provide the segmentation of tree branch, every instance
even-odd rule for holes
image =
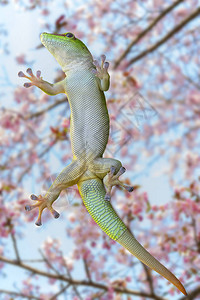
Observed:
[[[69,282],[68,284],[64,286],[61,290],[49,299],[50,300],[56,300],[58,296],[62,294],[67,288],[68,290],[69,285],[70,286]]]
[[[134,40],[130,43],[126,49],[116,61],[114,64],[114,69],[116,69],[120,63],[127,55],[130,51],[133,46],[143,37],[161,20],[164,17],[178,5],[185,0],[179,0],[173,3],[164,10],[162,11],[160,15],[155,18],[144,30],[140,32]]]
[[[63,262],[67,272],[67,274],[70,280],[73,281],[73,279],[67,264],[65,260],[64,261],[64,257],[63,260]],[[76,286],[77,285],[73,285],[73,288],[75,293],[80,300],[82,300],[82,298]],[[62,256],[63,257],[63,253]]]
[[[193,229],[194,235],[194,240],[195,240],[198,253],[200,253],[200,241],[198,237],[197,232],[198,231],[197,228],[196,222],[195,218],[192,218],[192,224],[191,224]]]
[[[39,111],[25,116],[24,119],[25,120],[32,119],[36,117],[38,117],[43,114],[62,104],[67,102],[67,98],[62,98],[64,99],[59,100],[52,104],[42,110]]]
[[[45,256],[41,250],[40,248],[39,251],[44,261],[49,267],[51,269],[55,272],[55,275],[56,273],[59,277],[60,274],[56,269]]]
[[[152,46],[142,52],[133,58],[129,61],[128,66],[129,66],[142,58],[157,49],[168,40],[184,27],[184,26],[197,17],[200,13],[200,7],[198,7],[195,11],[186,18],[176,26],[161,39],[156,43]]]
[[[150,290],[152,295],[155,295],[154,291],[153,282],[150,269],[144,264],[142,263],[144,269],[146,274],[147,280],[149,284]]]
[[[20,183],[25,175],[30,171],[33,166],[31,163],[20,175],[17,181],[17,183]],[[52,149],[52,145],[47,145],[47,146],[38,156],[38,158],[41,158],[42,157]]]
[[[11,233],[11,238],[13,245],[14,250],[16,258],[16,259],[19,263],[21,261],[18,249],[17,243],[14,232],[13,231],[13,227],[14,227],[12,223],[12,219],[11,218],[7,218],[6,225],[7,226],[9,227],[10,235]]]
[[[11,232],[11,236],[13,244],[13,246],[14,248],[17,261],[21,262],[19,261],[21,261],[18,249],[16,240],[15,236],[13,232]]]
[[[91,276],[87,263],[86,259],[83,259],[84,266],[86,274],[87,274],[88,280],[88,281],[92,281]]]
[[[47,278],[51,278],[65,282],[66,282],[71,285],[82,286],[90,287],[100,289],[106,291],[110,290],[109,289],[106,285],[91,281],[80,280],[76,280],[68,278],[62,275],[58,275],[49,273],[32,267],[28,265],[18,261],[7,258],[3,256],[0,256],[0,261],[22,268],[29,271],[34,274],[36,274]],[[139,292],[129,289],[122,289],[117,287],[113,287],[113,289],[116,293],[120,293],[128,295],[132,295],[140,297],[144,297],[152,299],[160,300],[164,300],[164,298],[154,295],[143,292]]]
[[[28,299],[35,300],[41,300],[41,299],[32,295],[30,296],[22,293],[18,293],[13,291],[11,291],[0,289],[0,294],[5,294],[14,296]]]

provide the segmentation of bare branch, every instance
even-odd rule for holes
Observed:
[[[24,263],[26,262],[33,263],[44,263],[44,260],[42,259],[26,259],[22,260],[24,259],[20,260]]]
[[[192,218],[192,224],[191,224],[193,229],[194,235],[194,239],[196,243],[198,253],[200,253],[200,242],[199,238],[197,234],[198,230],[197,231],[197,226],[195,218]]]
[[[51,269],[56,273],[54,274],[60,275],[60,274],[54,267],[50,262],[45,256],[41,250],[40,248],[39,251],[44,261],[49,267]]]
[[[83,259],[85,271],[87,275],[89,281],[92,281],[91,276],[87,263],[86,259]]]
[[[64,291],[65,293],[65,290],[71,285],[69,284],[66,285],[57,293],[48,300],[56,300],[58,296],[62,294]]]
[[[13,291],[11,291],[0,289],[0,294],[5,294],[17,297],[29,299],[34,300],[41,300],[41,299],[32,295],[30,296],[22,293],[18,293]]]
[[[130,43],[126,49],[116,61],[114,64],[114,69],[116,69],[120,63],[127,55],[130,51],[133,46],[143,37],[161,20],[164,17],[178,5],[185,0],[179,0],[173,3],[160,13],[144,30],[140,32],[134,40]]]
[[[147,280],[148,281],[151,293],[152,295],[156,294],[154,292],[153,282],[150,269],[144,264],[142,263],[144,269],[146,274]]]
[[[22,173],[19,177],[17,183],[20,183],[24,176],[30,171],[33,166],[31,163]],[[52,149],[52,145],[48,145],[38,156],[38,158],[41,158],[42,157]]]
[[[71,285],[79,286],[83,286],[95,288],[100,289],[106,291],[109,289],[106,285],[91,281],[79,280],[72,279],[65,277],[67,276],[53,274],[34,268],[24,263],[1,256],[0,257],[0,261],[22,268],[31,272],[31,273],[39,275],[48,278],[53,278],[53,279],[61,281],[66,282]],[[113,289],[116,293],[120,293],[128,295],[134,295],[140,297],[144,297],[152,299],[160,300],[164,300],[164,298],[154,295],[143,292],[139,292],[129,289],[122,289],[117,287],[113,287]]]
[[[16,240],[15,236],[13,232],[11,232],[11,236],[13,244],[13,246],[14,248],[17,261],[21,262],[19,261],[21,261],[18,249]]]
[[[39,111],[31,114],[31,113],[23,118],[26,120],[31,119],[32,119],[36,117],[38,117],[43,114],[62,104],[67,102],[67,98],[62,98],[64,99],[59,100],[52,104],[42,110]]]
[[[71,273],[65,260],[63,258],[63,262],[67,272],[67,274],[71,281],[73,281],[73,279]],[[78,298],[82,300],[82,298],[76,286],[74,285],[73,284],[73,289]]]
[[[172,37],[179,31],[187,24],[194,19],[200,14],[200,7],[198,7],[194,12],[187,17],[181,22],[176,26],[161,39],[156,43],[152,46],[148,48],[133,58],[129,61],[128,66],[129,66],[142,58],[152,52],[159,48],[159,47]]]

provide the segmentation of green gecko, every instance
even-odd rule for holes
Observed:
[[[92,55],[84,43],[74,36],[74,34],[68,32],[64,34],[55,34],[41,33],[41,42],[46,47],[59,63],[66,75],[65,79],[59,82],[52,84],[42,79],[40,70],[34,76],[31,69],[27,69],[27,73],[31,76],[26,76],[21,70],[18,74],[19,77],[24,77],[32,81],[24,84],[25,87],[36,86],[49,95],[55,95],[61,93],[66,93],[70,106],[71,114],[70,129],[71,143],[73,155],[73,159],[71,163],[63,169],[46,193],[44,197],[40,196],[31,195],[31,199],[37,202],[33,205],[28,205],[24,208],[28,211],[38,207],[39,209],[39,215],[35,225],[41,226],[41,216],[44,209],[47,207],[55,218],[59,218],[59,213],[53,209],[52,204],[58,198],[61,191],[77,183],[80,194],[87,209],[91,216],[104,232],[112,239],[116,241],[124,247],[146,265],[157,272],[168,280],[173,284],[185,295],[187,295],[186,290],[178,279],[165,267],[146,250],[135,238],[115,212],[110,202],[112,187],[116,185],[121,186],[130,192],[135,188],[122,183],[118,178],[126,171],[119,160],[111,158],[102,158],[107,144],[109,135],[109,119],[104,92],[108,90],[110,78],[108,72],[109,63],[105,61],[105,55],[101,55],[101,64],[93,60]]]

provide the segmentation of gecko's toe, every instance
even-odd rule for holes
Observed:
[[[106,193],[105,197],[103,198],[107,201],[110,201],[111,200],[111,196],[110,193]]]
[[[41,71],[39,70],[36,72],[36,76],[39,80],[40,79],[41,73]]]
[[[37,220],[35,223],[35,225],[39,226],[43,225],[42,224],[41,220]]]
[[[56,218],[56,219],[60,217],[60,215],[56,210],[52,209],[51,212],[54,218]]]
[[[132,192],[134,189],[134,187],[130,186],[128,186],[124,188],[129,192]]]
[[[30,211],[34,208],[30,205],[26,205],[25,208],[26,211]]]
[[[133,186],[128,186],[124,188],[126,188],[128,192],[132,192],[132,191],[137,189],[140,188],[140,185],[137,185]]]
[[[31,68],[29,68],[25,71],[31,76],[34,76]]]
[[[101,68],[100,67],[98,60],[94,60],[93,63],[97,68]]]
[[[32,194],[31,196],[30,194],[30,199],[36,201],[34,200],[39,200],[39,199],[36,195]]]
[[[21,71],[19,72],[18,73],[18,77],[26,77],[26,75]]]
[[[106,71],[107,71],[109,67],[109,63],[107,62],[105,62],[103,66]]]
[[[27,88],[31,87],[33,85],[30,83],[24,83],[24,87]]]

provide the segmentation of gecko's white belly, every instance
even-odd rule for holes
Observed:
[[[70,130],[71,138],[71,143],[73,154],[78,158],[80,157],[93,158],[102,156],[106,146],[108,140],[109,132],[109,118],[107,108],[106,106],[104,93],[100,90],[96,81],[94,75],[88,74],[85,77],[81,75],[80,81],[77,84],[77,75],[76,78],[76,85],[73,80],[70,89],[65,88],[71,92],[67,92],[68,99],[70,104],[71,112]],[[68,79],[68,84],[70,84],[69,77]]]

